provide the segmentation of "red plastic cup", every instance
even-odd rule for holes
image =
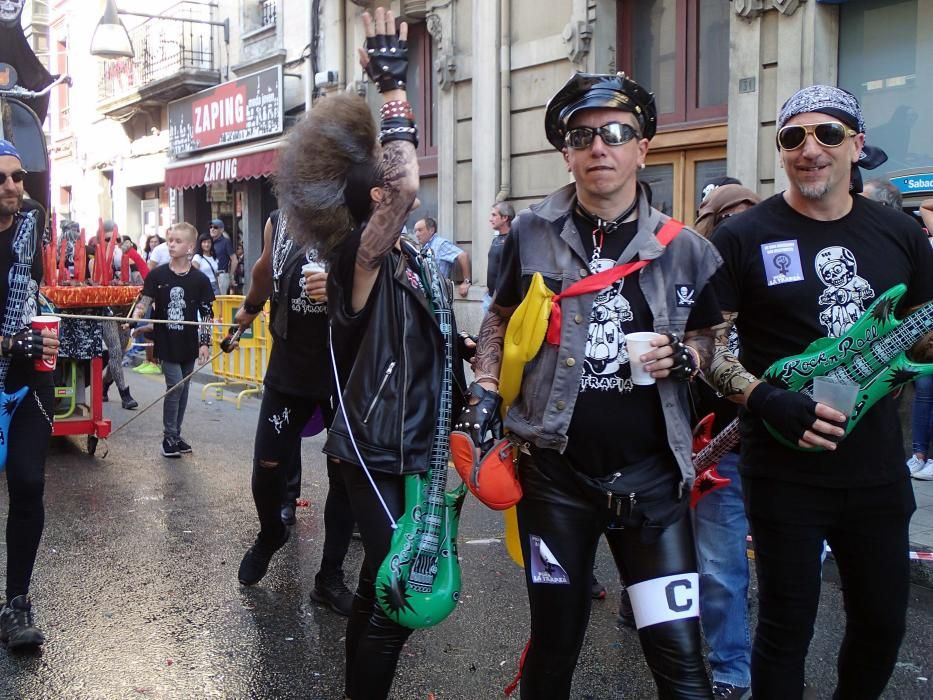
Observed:
[[[32,329],[41,334],[42,330],[47,329],[51,331],[56,338],[59,334],[60,316],[34,316],[31,323]],[[34,366],[37,371],[50,372],[54,370],[57,362],[57,355],[48,360],[45,356],[34,359]]]

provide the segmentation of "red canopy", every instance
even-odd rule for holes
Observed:
[[[166,168],[165,186],[169,188],[184,189],[217,182],[236,181],[270,175],[276,171],[277,149],[271,149],[245,155],[228,155],[209,160],[201,160],[194,164]]]

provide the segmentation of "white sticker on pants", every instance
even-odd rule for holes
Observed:
[[[699,616],[699,579],[697,573],[684,573],[648,580],[625,587],[629,594],[637,629],[671,621]]]
[[[532,582],[538,584],[560,584],[565,585],[570,583],[569,575],[548,547],[542,538],[532,533],[529,537],[530,545],[529,551],[530,557],[530,567]]]

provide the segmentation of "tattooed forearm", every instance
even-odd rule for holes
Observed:
[[[514,308],[505,308],[493,304],[484,319],[478,333],[477,348],[473,367],[476,377],[485,376],[499,378],[503,354],[505,331]]]
[[[729,340],[730,334],[735,324],[737,313],[731,312],[723,312],[724,323],[716,326],[715,347],[711,364],[707,375],[710,381],[722,395],[738,403],[743,403],[744,393],[748,386],[758,381],[756,377],[746,370],[730,350]]]
[[[139,319],[143,317],[149,309],[153,301],[152,297],[146,296],[142,296],[135,307],[133,314],[133,319]]]
[[[357,264],[365,270],[374,270],[378,269],[384,257],[396,242],[405,219],[417,194],[418,184],[418,168],[414,145],[406,141],[391,141],[384,146],[382,166],[383,173],[382,198],[377,204],[362,234],[361,241],[356,260]]]
[[[699,369],[705,373],[709,371],[714,353],[716,328],[708,328],[685,332],[684,337],[684,343],[692,347],[697,353],[700,361],[700,365]]]

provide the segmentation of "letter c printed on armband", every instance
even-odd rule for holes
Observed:
[[[699,616],[699,578],[697,573],[690,572],[652,579],[627,586],[636,622],[637,629],[657,624]]]

